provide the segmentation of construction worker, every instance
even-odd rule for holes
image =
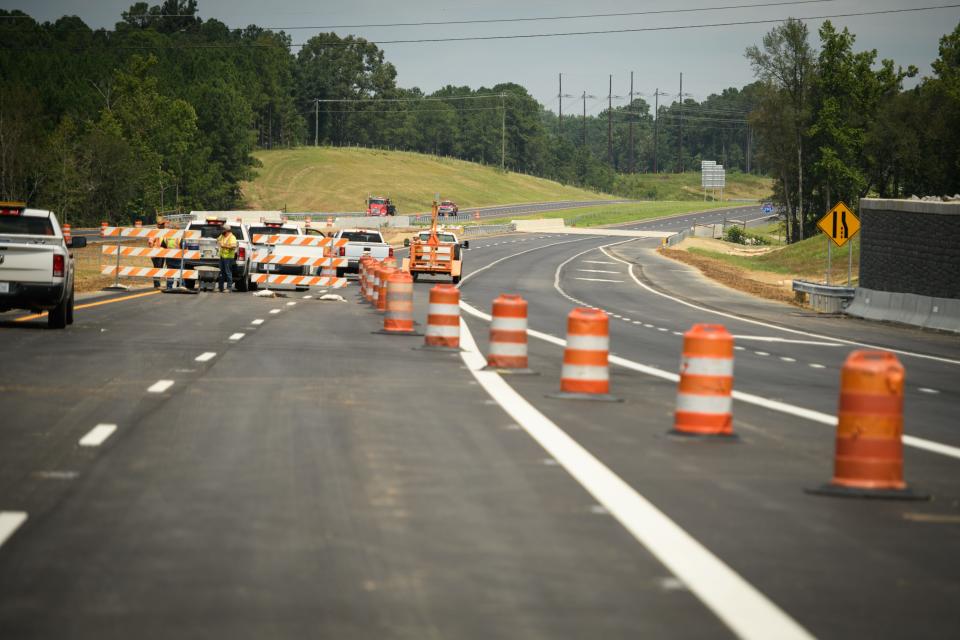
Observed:
[[[148,248],[163,248],[165,245],[164,239],[159,237],[152,237],[148,239]],[[152,257],[151,260],[154,268],[162,268],[164,265],[164,258],[160,257]],[[156,228],[161,230],[166,228],[165,221],[162,219],[158,219],[156,223]],[[154,288],[160,288],[160,278],[154,278],[153,282]]]
[[[228,286],[228,291],[233,292],[233,272],[234,262],[236,257],[238,244],[236,237],[232,233],[231,225],[227,222],[223,227],[222,234],[218,237],[217,242],[219,249],[219,259],[220,273],[218,279],[218,289],[221,294],[224,290],[224,280]]]
[[[174,236],[164,239],[164,248],[171,249],[177,250],[181,248],[179,239]],[[166,258],[166,269],[181,269],[181,260],[176,258]],[[166,279],[166,288],[168,291],[172,290],[175,283],[175,279],[171,277]]]

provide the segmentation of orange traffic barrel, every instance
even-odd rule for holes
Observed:
[[[696,324],[684,334],[680,373],[672,433],[676,435],[707,437],[733,437],[732,402],[734,355],[734,339],[722,324]]]
[[[378,290],[376,298],[376,310],[379,312],[386,312],[387,304],[387,290],[389,277],[395,273],[398,269],[383,265],[377,270],[378,278]]]
[[[390,267],[397,268],[397,263],[392,254],[382,260],[383,264]]]
[[[371,266],[370,289],[370,300],[375,309],[379,309],[379,301],[381,280],[380,278],[383,267],[379,261],[374,260]]]
[[[323,256],[329,259],[330,264],[322,265],[320,271],[320,275],[324,277],[337,277],[337,267],[332,266],[333,258],[333,254],[332,249],[327,245],[323,250]]]
[[[62,232],[65,242],[68,246],[71,242],[72,238],[72,232],[71,225],[65,223],[62,227]]]
[[[310,216],[306,216],[305,219],[305,223],[310,224],[312,221],[312,217]]]
[[[429,303],[424,348],[459,350],[460,334],[460,312],[459,303],[460,295],[458,287],[448,284],[438,284],[430,289]]]
[[[364,300],[369,301],[369,289],[368,284],[370,263],[371,259],[367,256],[363,256],[359,261],[358,268],[358,275],[360,287],[360,294]]]
[[[106,221],[102,221],[100,227],[100,235],[104,237],[105,230],[109,225],[110,224]]]
[[[489,353],[487,359],[487,368],[494,369],[506,373],[532,373],[528,367],[527,318],[528,303],[520,296],[515,294],[502,294],[492,302],[492,319],[490,329]]]
[[[385,281],[388,287],[381,293],[386,299],[384,321],[382,330],[375,332],[392,335],[422,335],[414,331],[413,310],[413,279],[409,273],[389,267],[382,270],[386,272]]]
[[[903,475],[902,417],[905,370],[895,355],[884,351],[857,350],[849,355],[842,368],[834,462],[834,475],[830,483],[807,491],[811,493],[834,496],[922,500],[930,496],[915,492],[906,485]]]
[[[479,211],[475,211],[474,214],[474,218],[475,220],[479,220],[480,218],[480,213]]]
[[[614,401],[621,400],[609,394],[609,320],[606,313],[598,309],[582,307],[573,309],[568,316],[567,331],[567,344],[565,349],[561,373],[560,394],[549,394],[557,398]]]

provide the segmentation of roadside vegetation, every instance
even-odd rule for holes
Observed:
[[[476,224],[507,224],[512,220],[520,218],[527,219],[553,219],[562,218],[567,226],[590,227],[642,221],[662,217],[690,213],[724,207],[730,207],[729,203],[693,201],[675,202],[663,202],[658,201],[622,204],[602,205],[523,215],[514,215],[492,219],[484,219]],[[467,225],[474,224],[468,221]]]

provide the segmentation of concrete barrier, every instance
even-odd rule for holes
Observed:
[[[894,322],[927,328],[960,333],[960,300],[956,299],[929,297],[906,293],[881,291],[864,288],[857,288],[853,300],[845,311],[849,315],[871,320]]]
[[[511,224],[515,225],[516,230],[522,232],[541,232],[552,231],[565,228],[565,221],[561,218],[546,218],[537,220],[512,220]]]

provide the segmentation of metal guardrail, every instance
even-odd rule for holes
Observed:
[[[838,313],[844,310],[854,298],[855,288],[846,286],[830,285],[799,280],[793,280],[792,289],[797,295],[799,301],[805,293],[809,298],[809,304],[816,311],[824,313]]]
[[[664,239],[663,245],[670,247],[680,243],[684,240],[690,235],[691,231],[690,229],[685,229],[677,233]]]

